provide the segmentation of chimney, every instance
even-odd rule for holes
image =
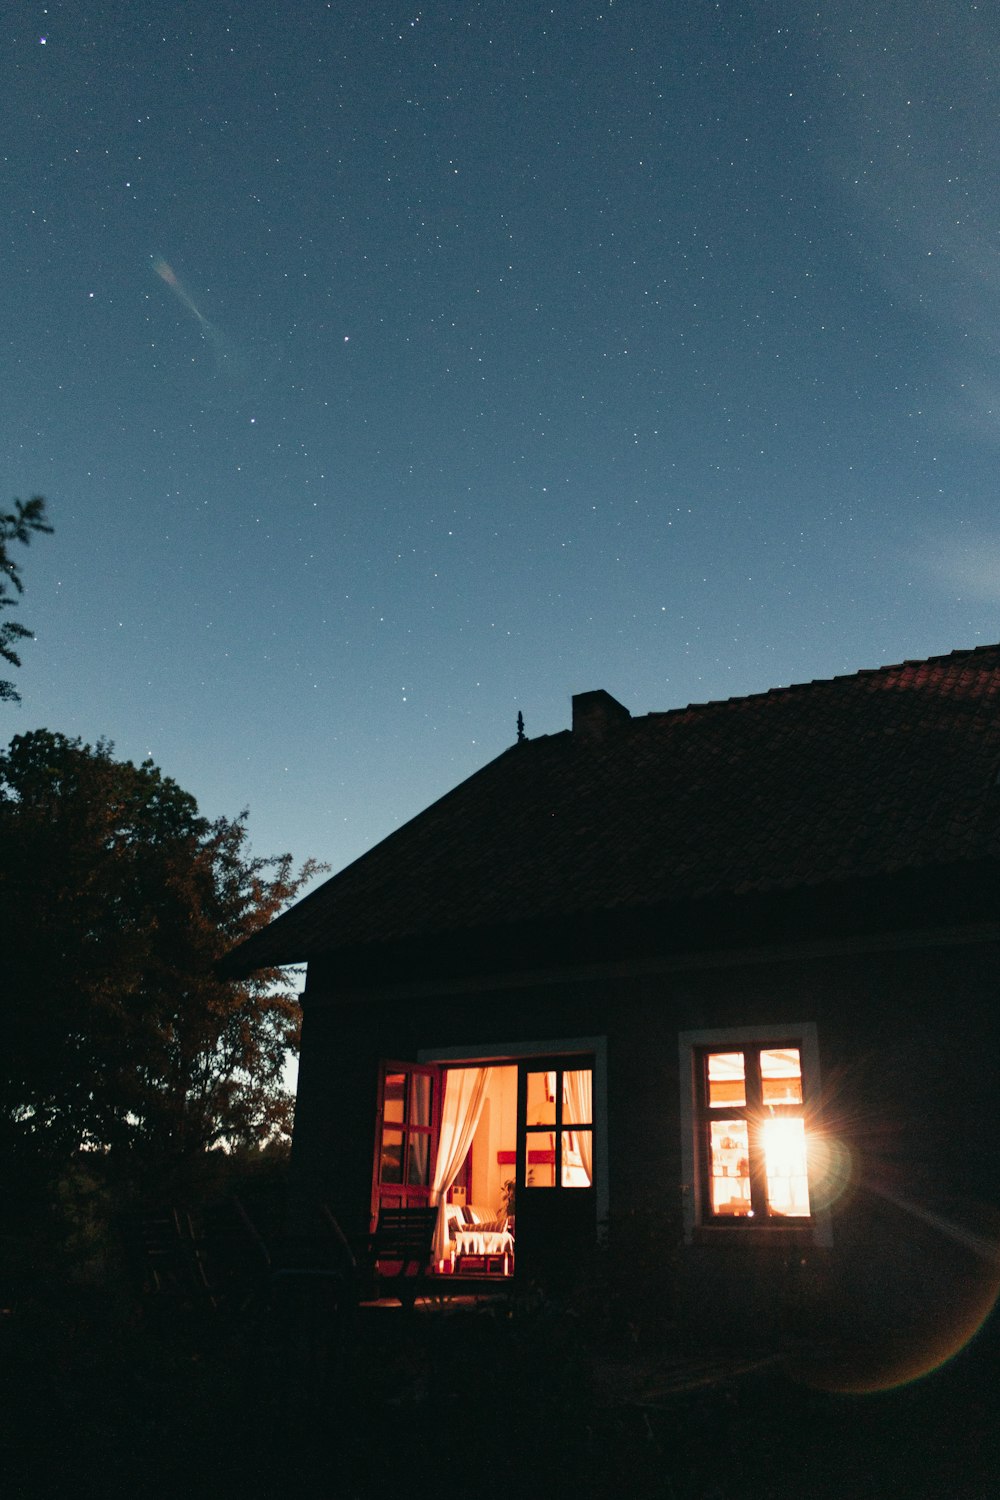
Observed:
[[[600,689],[572,696],[572,732],[584,743],[598,743],[630,721],[630,712],[609,693]]]

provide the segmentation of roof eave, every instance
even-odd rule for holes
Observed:
[[[405,975],[452,980],[462,974],[585,965],[623,957],[642,960],[671,955],[779,945],[789,948],[827,938],[863,938],[880,932],[917,928],[932,929],[997,919],[999,913],[1000,863],[992,858],[790,888],[725,892],[668,903],[531,918],[507,924],[406,935],[374,943],[281,947],[273,925],[227,957],[230,977],[261,967],[305,962],[340,981],[391,982]]]

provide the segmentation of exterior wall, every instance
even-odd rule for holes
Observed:
[[[847,1324],[950,1327],[974,1319],[1000,1276],[983,1252],[998,1241],[1000,1198],[991,1149],[998,1093],[997,944],[956,944],[823,956],[789,954],[773,960],[577,977],[552,975],[546,982],[466,985],[447,994],[392,992],[329,1000],[322,973],[312,972],[307,990],[294,1159],[300,1187],[329,1203],[349,1234],[358,1232],[368,1214],[378,1059],[416,1059],[418,1052],[467,1047],[470,1056],[519,1039],[585,1036],[607,1037],[609,1261],[625,1278],[647,1273],[669,1303],[670,1316],[726,1329],[843,1329]],[[850,1176],[832,1205],[832,1247],[818,1247],[809,1231],[768,1239],[758,1228],[714,1227],[689,1246],[683,1245],[681,1188],[691,1172],[681,1153],[678,1033],[724,1027],[752,1028],[807,1021],[818,1027],[825,1129],[843,1143]]]

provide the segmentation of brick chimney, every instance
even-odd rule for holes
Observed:
[[[630,712],[609,693],[600,689],[572,696],[572,732],[583,742],[599,742],[631,721]]]

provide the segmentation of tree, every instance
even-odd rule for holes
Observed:
[[[32,533],[51,533],[53,529],[45,520],[45,500],[36,495],[26,504],[15,498],[13,512],[0,513],[0,611],[15,607],[24,587],[19,566],[8,554],[8,544],[16,541],[28,546]],[[20,658],[14,648],[14,641],[32,637],[32,631],[18,622],[6,620],[0,622],[0,656],[13,667],[21,667]],[[20,697],[10,680],[0,680],[0,700],[20,701]]]
[[[93,747],[46,730],[15,737],[0,758],[0,907],[5,925],[3,1043],[0,1047],[0,1153],[59,1165],[83,1148],[97,1149],[122,1164],[170,1169],[219,1142],[258,1143],[288,1128],[291,1100],[281,1083],[288,1049],[298,1042],[298,1014],[286,972],[271,969],[239,981],[218,978],[216,963],[231,946],[268,922],[318,868],[312,861],[293,874],[291,857],[253,858],[247,848],[246,814],[210,821],[200,816],[194,799],[152,764],[117,761],[108,742]]]

